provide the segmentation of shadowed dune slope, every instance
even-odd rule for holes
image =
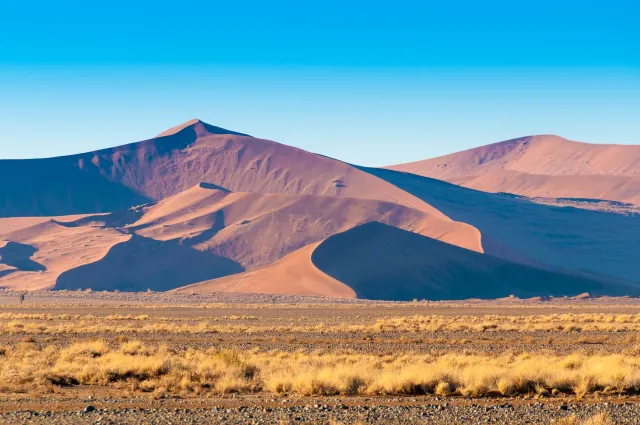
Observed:
[[[135,235],[126,241],[114,245],[105,256],[96,262],[80,266],[62,273],[57,280],[55,289],[72,289],[89,288],[97,290],[143,291],[149,289],[156,291],[164,291],[199,281],[242,272],[244,269],[232,260],[196,250],[178,243],[157,241]]]
[[[97,169],[90,167],[84,168],[78,167],[78,159],[73,157],[59,157],[61,158],[25,160],[0,160],[0,203],[0,217],[54,216],[72,214],[103,212],[128,208],[133,205],[149,202],[149,198],[133,189],[108,179]]]
[[[640,287],[610,284],[589,278],[533,268],[461,248],[377,222],[369,222],[332,236],[321,242],[307,246],[285,257],[271,266],[249,272],[179,288],[174,292],[187,293],[229,292],[301,294],[388,300],[491,298],[513,295],[524,297],[548,295],[575,295],[585,292],[607,295],[640,294]]]
[[[601,199],[640,204],[640,145],[603,145],[574,142],[555,136],[542,135],[519,138],[430,159],[387,167],[396,170],[439,179],[467,187],[489,192],[503,192],[535,197]]]
[[[211,183],[235,192],[277,193],[338,196],[373,199],[393,202],[419,209],[446,218],[443,214],[415,197],[346,163],[267,140],[255,138],[209,125],[198,120],[193,120],[149,140],[83,154],[57,158],[11,161],[0,161],[0,178],[13,184],[0,186],[0,217],[17,216],[45,216],[116,211],[151,201],[157,201],[181,192],[202,182]]]
[[[13,218],[0,219],[8,222],[5,227],[19,229],[2,235],[1,240],[34,247],[29,259],[43,265],[44,270],[36,273],[31,270],[19,270],[4,264],[0,284],[13,289],[78,288],[133,290],[166,290],[193,283],[270,265],[287,255],[305,246],[369,221],[378,221],[481,252],[480,235],[474,227],[454,222],[441,216],[388,202],[366,199],[326,196],[244,193],[233,193],[211,184],[202,184],[159,202],[112,213],[66,217],[45,220],[25,219],[26,223],[35,222],[32,226],[21,228],[25,223]]]
[[[27,290],[50,289],[54,288],[57,278],[65,271],[97,261],[103,257],[113,246],[130,238],[130,236],[113,229],[88,226],[74,226],[70,224],[50,219],[35,225],[4,234],[0,238],[8,242],[29,248],[23,250],[22,260],[33,266],[35,262],[39,267],[18,267],[13,272],[0,275],[0,287],[18,290]],[[83,286],[91,288],[91,280]]]
[[[43,271],[47,269],[40,264],[30,259],[30,258],[37,250],[31,246],[14,242],[0,241],[0,277],[19,270],[28,271]]]
[[[139,220],[128,226],[128,230],[145,237],[160,240],[179,240],[183,244],[230,258],[248,268],[265,266],[308,244],[317,242],[331,235],[370,221],[378,221],[481,252],[480,235],[476,229],[428,213],[389,202],[341,197],[325,196],[242,193],[234,193],[210,188],[206,185],[199,185],[175,196],[168,198],[149,208]]]
[[[539,266],[544,265],[614,277],[626,280],[640,281],[640,215],[625,215],[565,207],[557,207],[538,204],[509,195],[487,193],[461,187],[438,180],[390,170],[362,168],[423,199],[455,220],[467,222],[481,231],[485,253],[510,260]]]
[[[410,300],[414,298],[439,299],[492,298],[514,295],[522,297],[545,295],[575,295],[587,291],[591,293],[607,295],[640,294],[640,288],[604,284],[595,280],[537,269],[467,250],[379,223],[372,222],[330,237],[319,245],[312,253],[311,261],[321,271],[353,289],[359,298],[398,300]]]
[[[321,241],[304,247],[286,256],[277,262],[269,266],[240,274],[194,284],[177,289],[171,292],[199,294],[218,292],[247,293],[285,294],[324,296],[331,297],[355,298],[356,294],[350,287],[320,271],[311,261],[312,254]]]

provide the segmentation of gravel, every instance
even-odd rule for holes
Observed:
[[[560,406],[549,404],[520,404],[502,403],[494,405],[480,404],[454,405],[441,402],[435,404],[386,406],[365,405],[351,406],[343,404],[331,405],[316,403],[303,406],[284,406],[266,407],[250,406],[183,409],[149,408],[98,409],[88,412],[84,409],[76,411],[57,412],[45,411],[19,411],[0,414],[0,423],[15,424],[21,423],[54,425],[55,424],[212,424],[216,423],[237,424],[328,424],[330,420],[348,425],[356,423],[377,424],[483,424],[487,423],[506,424],[548,424],[551,420],[574,415],[583,420],[600,412],[607,412],[616,424],[640,424],[640,404],[627,403],[623,404],[600,403],[596,404],[565,404]]]

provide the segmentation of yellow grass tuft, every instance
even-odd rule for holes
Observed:
[[[508,396],[533,393],[541,395],[560,392],[573,392],[580,397],[602,390],[620,393],[634,393],[640,390],[640,357],[624,355],[577,355],[561,356],[548,354],[500,355],[445,354],[437,355],[400,354],[381,356],[365,354],[304,353],[187,349],[178,351],[133,340],[111,348],[102,340],[71,344],[64,348],[21,343],[14,347],[5,347],[0,359],[0,386],[14,388],[30,384],[41,385],[109,385],[126,381],[136,389],[161,394],[179,391],[225,393],[261,391],[282,394],[290,393],[310,396],[333,395],[391,395],[414,394],[461,395],[469,397],[480,397],[497,394]]]

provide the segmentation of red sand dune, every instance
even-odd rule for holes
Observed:
[[[513,283],[514,275],[524,282],[531,276],[556,282],[562,295],[572,294],[578,281],[582,282],[579,292],[615,292],[639,282],[640,220],[637,216],[556,207],[534,203],[507,195],[482,192],[419,176],[386,169],[368,169],[192,120],[146,141],[84,154],[49,159],[0,161],[0,180],[13,183],[0,186],[0,286],[17,289],[80,288],[134,290],[169,290],[194,283],[199,288],[251,292],[310,293],[319,295],[401,299],[507,295],[504,281],[524,295],[543,294],[553,289],[544,283]],[[435,159],[400,166],[473,187],[538,196],[601,198],[635,202],[637,183],[638,147],[585,145],[550,136],[540,136],[513,140]]]
[[[218,292],[247,293],[310,295],[347,298],[355,298],[356,294],[350,287],[324,273],[315,266],[311,260],[312,254],[320,243],[318,242],[304,247],[286,256],[274,264],[253,271],[198,283],[176,289],[170,292],[196,294]]]
[[[515,295],[522,297],[549,295],[576,295],[588,291],[593,294],[640,294],[640,288],[633,285],[615,285],[584,277],[533,268],[464,249],[374,221],[332,236],[317,244],[310,245],[287,256],[273,265],[254,271],[179,288],[174,292],[187,293],[230,292],[306,294],[391,300],[432,299],[495,298]]]
[[[576,208],[541,205],[512,195],[488,193],[462,187],[439,180],[391,170],[362,168],[428,202],[455,220],[471,224],[481,232],[483,249],[485,253],[505,259],[539,267],[551,267],[596,274],[640,282],[640,263],[637,259],[640,252],[640,215],[610,213]]]
[[[555,136],[543,135],[519,138],[430,159],[387,167],[396,170],[434,178],[482,191],[511,193],[532,197],[600,199],[640,204],[640,145],[612,145],[590,144],[571,141]]]
[[[73,226],[52,220],[48,220],[39,224],[2,235],[0,239],[13,244],[18,244],[30,250],[30,255],[25,258],[32,262],[38,264],[37,268],[16,267],[12,273],[0,274],[0,286],[13,289],[26,290],[49,289],[53,288],[58,277],[64,272],[79,266],[97,261],[106,255],[113,246],[130,238],[130,236],[113,229],[85,226]],[[90,282],[86,282],[84,287],[90,287]],[[6,264],[4,257],[0,262]]]
[[[13,181],[12,185],[0,185],[0,217],[47,216],[115,211],[172,196],[202,182],[214,184],[235,192],[281,193],[354,197],[390,201],[425,211],[431,214],[444,216],[429,205],[392,185],[343,162],[271,141],[255,138],[209,125],[198,120],[193,120],[150,140],[84,154],[45,159],[0,161],[0,181]]]
[[[283,256],[304,246],[321,240],[331,235],[370,221],[379,221],[467,248],[481,252],[480,235],[473,227],[441,218],[440,214],[435,215],[389,202],[344,197],[247,193],[233,193],[216,189],[206,185],[200,185],[169,198],[148,209],[140,219],[129,226],[130,230],[142,236],[158,240],[178,240],[199,250],[204,250],[233,259],[247,268],[259,267],[272,263]]]
[[[3,270],[0,276],[0,285],[16,289],[40,289],[47,288],[68,289],[81,288],[131,290],[165,290],[268,265],[305,246],[320,241],[331,235],[374,220],[436,238],[481,252],[480,235],[473,227],[454,222],[439,214],[435,215],[389,202],[344,197],[246,193],[233,193],[208,184],[202,184],[157,203],[120,212],[63,219],[69,222],[49,220],[2,235],[3,240],[28,246],[32,251],[30,259],[43,267],[36,273],[33,269]]]

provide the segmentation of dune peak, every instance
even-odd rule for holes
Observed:
[[[155,137],[164,137],[176,134],[188,128],[192,128],[199,136],[211,134],[229,134],[243,136],[247,136],[249,135],[229,130],[209,124],[197,118],[193,118],[181,124],[170,128]]]

